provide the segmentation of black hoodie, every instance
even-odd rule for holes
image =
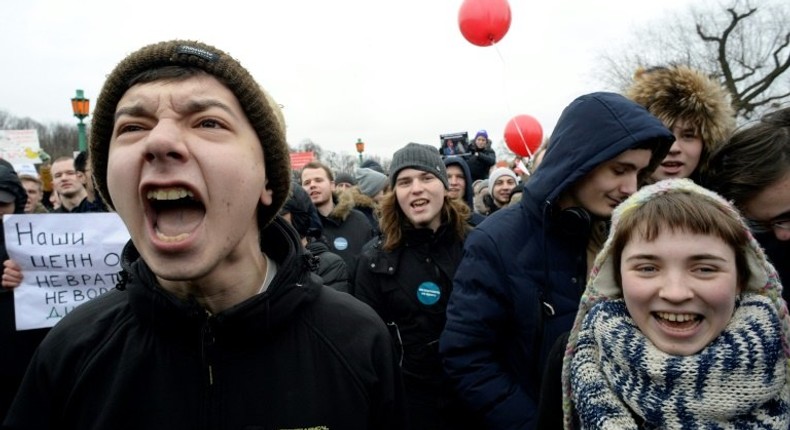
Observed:
[[[473,200],[474,198],[473,181],[468,164],[462,157],[454,156],[447,157],[443,160],[446,167],[453,165],[459,165],[463,172],[465,177],[465,184],[464,201],[470,209],[471,213],[469,221],[469,225],[476,226],[484,220],[485,216],[474,211],[474,205]]]
[[[73,310],[54,328],[38,350],[5,424],[9,429],[34,428],[82,429],[273,429],[319,428],[342,429],[403,428],[405,416],[400,376],[389,335],[382,321],[370,308],[349,295],[321,287],[321,280],[311,272],[295,231],[279,217],[261,232],[261,250],[278,263],[278,272],[267,290],[213,316],[193,300],[181,300],[159,287],[154,275],[129,242],[123,254],[124,277],[118,288]]]

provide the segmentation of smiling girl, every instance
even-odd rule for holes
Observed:
[[[667,180],[639,190],[614,211],[611,233],[593,268],[566,350],[563,371],[565,427],[605,429],[670,428],[787,428],[790,424],[790,385],[788,381],[788,314],[777,275],[734,208],[717,195],[686,180]]]

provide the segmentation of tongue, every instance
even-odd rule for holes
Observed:
[[[164,208],[158,211],[156,222],[156,230],[167,236],[174,237],[186,233],[190,233],[197,228],[205,215],[205,210],[201,207],[189,206],[174,208]]]

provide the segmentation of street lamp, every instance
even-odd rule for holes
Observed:
[[[73,113],[79,120],[78,128],[79,142],[79,151],[85,151],[87,146],[86,127],[83,121],[89,114],[90,107],[89,106],[90,101],[84,97],[84,92],[80,89],[76,89],[76,97],[71,99]]]
[[[365,144],[359,137],[355,145],[356,147],[356,151],[358,152],[359,156],[359,160],[360,166],[362,165],[363,161],[363,157],[362,155],[364,151],[365,147]]]

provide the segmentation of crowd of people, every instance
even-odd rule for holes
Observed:
[[[779,108],[738,129],[727,90],[707,75],[680,64],[640,70],[625,93],[596,92],[579,96],[566,107],[549,137],[521,169],[498,165],[487,131],[481,129],[468,145],[408,143],[394,153],[388,170],[369,159],[352,172],[335,171],[319,160],[291,172],[283,118],[278,105],[239,62],[217,48],[197,42],[174,40],[146,46],[124,58],[107,77],[91,123],[90,153],[45,164],[58,206],[48,204],[46,182],[33,175],[17,175],[9,164],[0,166],[0,210],[7,213],[115,211],[132,236],[123,251],[121,280],[115,289],[75,309],[52,329],[15,331],[12,293],[25,276],[3,247],[2,342],[6,351],[0,364],[3,429],[66,428],[487,429],[790,428],[790,321],[782,282],[790,283],[790,108]]]

